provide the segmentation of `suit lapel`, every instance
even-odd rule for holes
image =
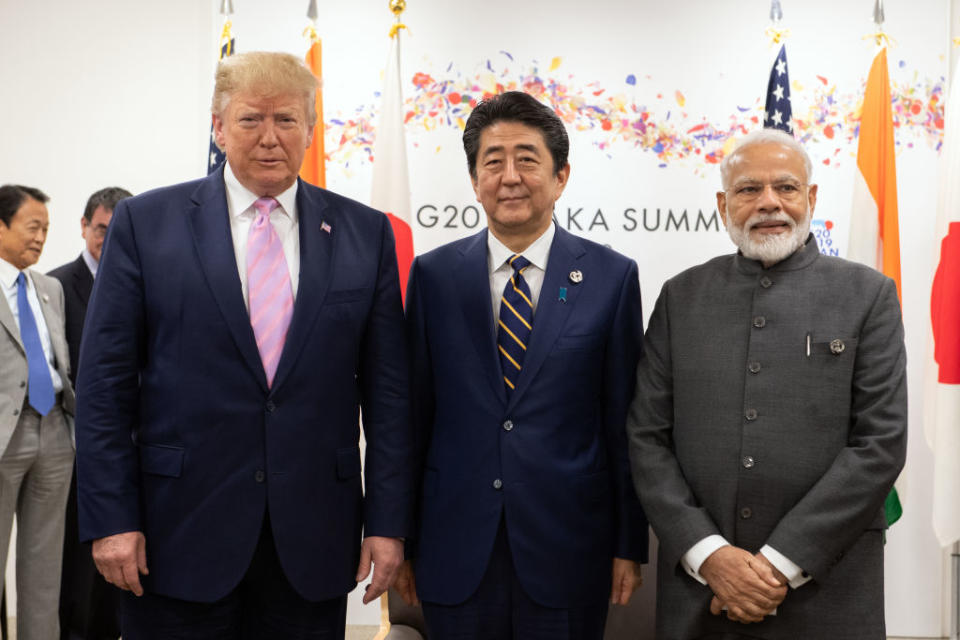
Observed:
[[[76,295],[83,305],[84,312],[88,302],[92,291],[94,280],[92,275],[84,259],[82,253],[74,263],[74,268],[72,271],[72,286]]]
[[[63,376],[68,368],[69,360],[69,355],[66,350],[66,340],[64,330],[64,309],[59,309],[59,315],[55,304],[52,299],[56,292],[48,288],[47,282],[40,278],[36,278],[31,270],[25,272],[33,283],[40,304],[41,310],[51,345],[57,370]]]
[[[468,240],[461,252],[461,260],[455,268],[454,280],[458,285],[459,304],[467,330],[475,347],[488,381],[501,402],[506,404],[506,395],[496,347],[496,337],[490,293],[490,280],[487,253],[487,231],[483,231]]]
[[[199,261],[214,299],[244,360],[255,375],[263,388],[267,389],[266,378],[246,308],[244,304],[232,239],[223,178],[223,165],[218,170],[203,181],[192,196],[193,206],[187,217]]]
[[[6,330],[21,352],[25,355],[25,350],[21,339],[19,330],[8,303],[5,296],[0,304],[0,323]]]
[[[300,260],[299,282],[293,314],[273,384],[274,389],[279,387],[292,370],[300,353],[316,323],[315,319],[320,310],[331,281],[339,227],[336,216],[336,210],[328,206],[320,190],[300,180],[296,198],[299,224]],[[323,223],[328,224],[329,230],[322,230]]]
[[[530,385],[561,332],[578,299],[578,292],[583,285],[575,285],[569,282],[569,274],[576,269],[578,260],[585,252],[583,244],[575,237],[558,226],[550,250],[547,269],[539,297],[528,349],[525,355],[516,390],[512,393],[508,410],[512,408]],[[560,300],[559,290],[564,286],[567,290],[565,302]]]

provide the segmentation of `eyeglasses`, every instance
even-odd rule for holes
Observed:
[[[799,200],[803,195],[803,189],[808,186],[807,184],[789,180],[784,180],[771,183],[765,183],[749,181],[743,182],[736,185],[729,190],[737,200],[746,202],[754,200],[758,198],[764,193],[765,189],[769,186],[779,198],[785,201],[792,201]]]
[[[100,224],[93,226],[88,222],[85,223],[87,229],[91,231],[95,237],[100,238],[104,238],[106,233],[108,229],[107,225]]]

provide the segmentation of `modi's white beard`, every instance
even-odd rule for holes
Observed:
[[[809,210],[799,224],[791,217],[783,211],[772,214],[756,213],[739,226],[734,224],[728,212],[725,214],[728,233],[731,239],[745,257],[761,261],[766,266],[770,266],[790,256],[803,245],[809,233],[812,214]],[[768,221],[786,222],[790,231],[776,234],[760,234],[756,240],[748,232],[756,225]]]

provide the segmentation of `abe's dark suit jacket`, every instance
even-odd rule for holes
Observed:
[[[85,316],[94,281],[93,276],[81,253],[76,259],[51,271],[47,274],[60,280],[64,292],[66,316],[65,320],[66,328],[66,338],[69,351],[71,374],[71,382],[75,385],[78,367],[80,346]]]
[[[142,578],[148,591],[185,600],[214,601],[227,594],[246,573],[268,510],[279,560],[290,583],[307,600],[322,600],[342,595],[354,587],[361,535],[409,536],[410,444],[407,361],[393,237],[387,217],[365,206],[300,181],[298,190],[300,277],[292,319],[272,389],[268,387],[242,294],[230,231],[222,169],[204,179],[161,189],[121,201],[115,210],[92,295],[81,353],[78,422],[80,535],[87,540],[136,529],[145,532],[149,575]],[[358,417],[362,406],[366,440],[366,497],[362,496]]]
[[[883,614],[883,502],[905,460],[907,430],[905,355],[900,309],[894,281],[863,265],[820,255],[812,235],[802,249],[768,269],[738,254],[719,257],[679,274],[665,284],[653,312],[645,338],[645,358],[638,368],[636,396],[628,423],[634,476],[644,508],[659,539],[657,637],[666,640],[685,640],[705,634],[739,633],[751,637],[781,640],[811,639],[882,640],[885,636]],[[754,554],[766,543],[805,570],[813,580],[788,592],[776,615],[747,626],[709,613],[712,592],[681,569],[680,559],[694,544],[711,534],[717,534]]]
[[[602,246],[574,236],[558,227],[552,244],[529,343],[515,391],[507,401],[498,355],[490,290],[486,230],[418,257],[412,268],[407,297],[408,330],[413,362],[414,422],[421,463],[422,493],[416,560],[417,584],[421,600],[443,604],[459,604],[472,594],[484,574],[502,516],[517,573],[527,593],[540,604],[553,607],[584,606],[609,597],[612,557],[646,560],[648,527],[631,484],[624,426],[641,345],[642,321],[636,263]],[[569,275],[580,270],[584,280],[572,284]]]

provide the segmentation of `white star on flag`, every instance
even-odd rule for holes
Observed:
[[[778,85],[776,89],[773,93],[777,100],[779,101],[783,99],[784,91],[783,87],[779,85]]]
[[[780,111],[778,110],[777,109],[772,117],[773,122],[778,125],[782,123],[782,115]]]
[[[783,59],[779,59],[776,65],[776,69],[779,76],[786,72],[786,61]]]

